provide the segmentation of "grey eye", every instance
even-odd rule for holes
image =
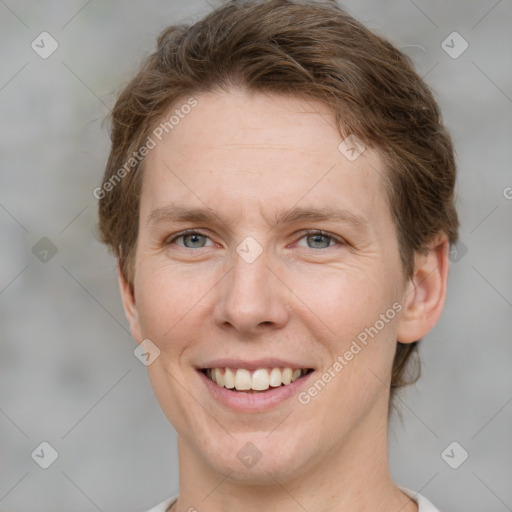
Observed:
[[[192,233],[192,234],[181,235],[181,236],[177,238],[182,238],[184,242],[185,247],[190,248],[200,248],[205,246],[205,239],[208,238],[204,235],[196,233]],[[188,239],[189,241],[190,239],[190,245],[189,245],[184,241]]]
[[[306,235],[307,239],[309,240],[313,240],[314,245],[315,244],[321,244],[319,245],[321,246],[317,245],[312,248],[324,248],[329,247],[330,243],[333,239],[327,235],[319,234],[313,234],[311,235]],[[322,244],[322,239],[324,239]],[[327,242],[327,245],[324,243]]]

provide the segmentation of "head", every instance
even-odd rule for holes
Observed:
[[[286,422],[270,437],[257,437],[274,454],[279,446],[282,466],[300,444],[303,467],[331,448],[325,440],[341,440],[389,406],[396,390],[419,376],[419,367],[410,365],[420,340],[437,323],[444,303],[449,245],[457,240],[458,221],[454,205],[455,165],[452,144],[431,91],[416,73],[410,60],[385,40],[369,31],[335,4],[276,0],[264,2],[229,2],[191,26],[171,26],[160,35],[157,48],[120,95],[112,113],[112,145],[102,186],[97,191],[101,235],[117,258],[124,305],[135,340],[151,339],[161,354],[148,368],[158,401],[177,430],[222,470],[243,443],[273,429],[284,412],[280,409],[247,419],[210,402],[197,371],[211,360],[209,356],[254,359],[285,356],[314,370],[310,384],[327,373],[324,389],[308,392],[285,408],[290,412],[311,411],[301,423]],[[340,217],[284,216],[292,210],[342,210]],[[204,209],[207,216],[176,216],[178,209]],[[343,420],[332,418],[332,409],[348,411]],[[176,238],[186,228],[198,234]],[[319,228],[324,234],[307,233]]]

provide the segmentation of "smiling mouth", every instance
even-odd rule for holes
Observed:
[[[200,370],[207,377],[219,386],[236,392],[255,393],[259,393],[283,386],[286,386],[300,379],[314,371],[312,368],[296,369],[288,368],[260,368],[253,370],[249,370],[242,368],[204,368]]]

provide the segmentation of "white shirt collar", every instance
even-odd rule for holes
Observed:
[[[401,491],[412,499],[418,506],[418,512],[440,512],[427,498],[416,492],[406,488],[398,486]],[[166,512],[170,506],[174,503],[178,496],[174,496],[166,500],[157,505],[147,512]]]
[[[418,512],[439,512],[439,510],[426,498],[420,494],[416,492],[406,488],[398,486],[401,491],[412,499],[413,501],[417,503],[418,507]]]

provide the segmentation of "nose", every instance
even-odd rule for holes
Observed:
[[[239,336],[245,338],[256,335],[261,335],[263,329],[279,329],[284,327],[288,321],[290,312],[289,303],[290,292],[282,278],[278,277],[277,273],[270,261],[268,253],[264,250],[253,262],[250,258],[245,258],[243,252],[233,254],[233,265],[228,273],[216,288],[217,294],[214,311],[216,325],[224,329],[230,328],[236,330]]]

